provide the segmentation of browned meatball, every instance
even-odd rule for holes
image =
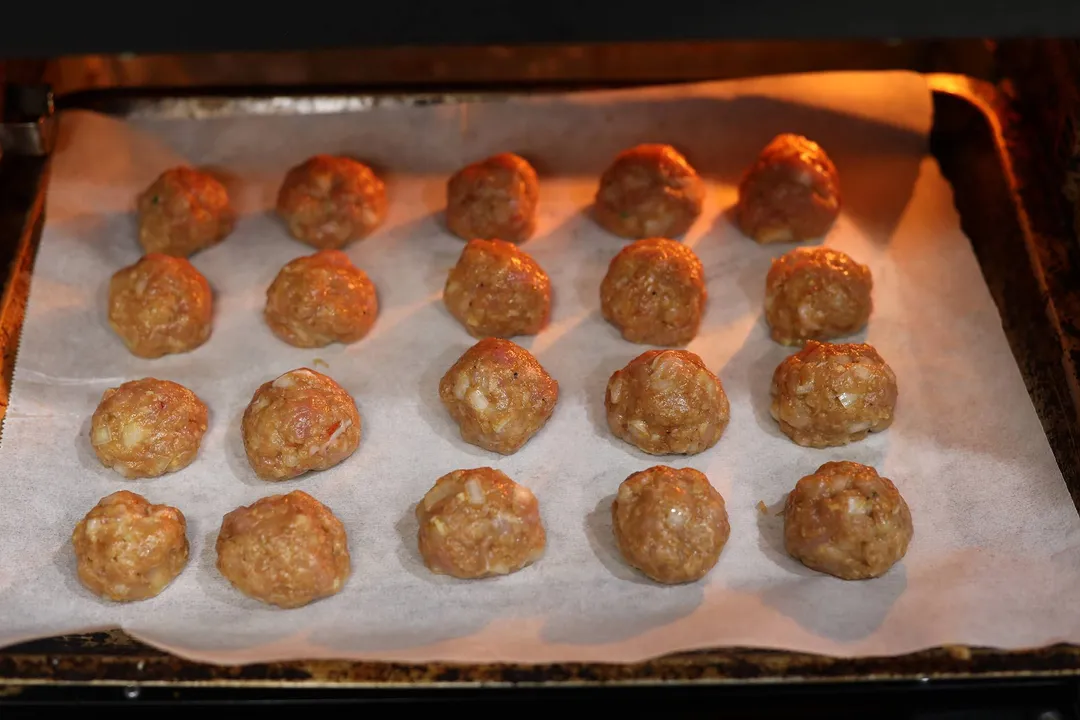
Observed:
[[[848,461],[824,463],[814,474],[801,478],[787,498],[784,514],[785,546],[789,554],[809,568],[847,580],[867,579],[881,576],[905,555],[913,535],[912,519],[906,502],[889,479],[880,476],[874,468]]]
[[[488,338],[477,343],[463,354],[441,379],[439,389],[440,399],[458,426],[463,440],[487,450],[507,455],[514,453],[542,428],[554,411],[559,392],[559,385],[527,350],[506,339]]]
[[[872,278],[869,268],[858,263],[844,252],[824,247],[800,247],[774,260],[767,275],[764,305],[766,319],[771,329],[772,339],[786,345],[800,345],[809,339],[824,340],[853,334],[865,327],[872,309]]]
[[[773,139],[762,151],[755,163],[747,170],[739,186],[739,197],[735,212],[736,221],[743,233],[760,243],[797,242],[824,236],[840,214],[841,202],[838,173],[831,160],[820,146],[804,137],[792,134],[782,134]]]
[[[286,373],[258,388],[241,419],[243,440],[249,463],[259,478],[270,481],[287,480],[313,470],[324,470],[341,462],[353,454],[359,445],[361,434],[361,419],[354,400],[347,391],[330,378],[307,368],[299,368]]]
[[[158,595],[182,572],[188,562],[189,544],[186,535],[186,518],[177,508],[151,504],[142,496],[125,490],[114,493],[104,498],[79,521],[72,534],[72,544],[76,556],[78,577],[83,585],[93,593],[108,600],[123,602],[147,599]]]
[[[724,499],[703,473],[690,468],[678,469],[665,466],[656,466],[629,476],[620,486],[612,507],[613,529],[618,546],[626,562],[657,582],[669,584],[692,582],[704,577],[715,565],[729,537],[730,529]]]
[[[346,531],[342,523],[329,509],[307,493],[297,490],[287,494],[264,497],[249,506],[237,508],[224,516],[216,543],[217,569],[233,586],[246,595],[262,602],[284,608],[295,608],[338,593],[344,586],[352,571]]]
[[[148,254],[134,264],[116,272],[110,280],[108,316],[110,326],[132,354],[142,358],[153,359],[169,354],[188,352],[202,345],[210,337],[212,325],[212,292],[206,279],[188,260],[160,254]]]
[[[353,241],[367,236],[383,223],[387,210],[385,185],[368,166],[349,158],[324,155],[317,155],[288,171],[277,198],[277,212],[286,223],[291,234],[299,240],[319,249],[338,249]]]
[[[446,222],[451,232],[464,239],[500,239],[511,242],[522,242],[532,236],[536,226],[536,212],[539,192],[537,173],[525,159],[510,153],[502,153],[462,168],[448,180]]]
[[[874,348],[867,344],[829,344],[810,340],[801,351],[785,359],[776,369],[773,376],[771,413],[783,432],[799,445],[818,448],[843,445],[863,439],[868,433],[883,431],[892,424],[898,391],[895,374]]]
[[[155,477],[187,467],[195,459],[208,426],[208,408],[189,388],[170,381],[146,378],[127,382],[117,387],[106,390],[91,420],[90,439],[95,452],[101,463],[129,479]]]
[[[600,288],[601,306],[604,318],[619,329],[625,339],[634,343],[665,346],[686,345],[697,335],[707,300],[702,263],[690,248],[676,241],[660,238],[638,240],[627,246],[613,258]]]
[[[159,253],[179,257],[186,257],[222,241],[233,229],[235,220],[226,189],[220,182],[209,174],[186,167],[177,167],[166,171],[137,197],[139,220],[139,242],[146,253]]]
[[[626,238],[677,237],[687,232],[702,211],[705,190],[702,180],[681,154],[669,145],[645,144],[621,152],[602,176],[595,200],[594,216],[599,224],[613,234]]]
[[[374,325],[378,312],[378,304],[375,286],[364,271],[354,266],[346,254],[338,250],[322,250],[312,255],[295,259],[283,267],[267,290],[264,317],[271,330],[283,341],[296,347],[307,348],[321,347],[337,342],[348,344],[362,339]]]
[[[441,477],[416,507],[416,516],[419,522],[418,541],[420,553],[431,572],[467,579],[481,578],[513,573],[538,560],[545,550],[546,536],[540,515],[538,501],[529,489],[516,483],[500,471],[486,467],[455,471]]]
[[[448,311],[475,337],[507,337],[536,334],[545,326],[549,318],[551,302],[551,284],[548,276],[533,258],[510,243],[499,240],[471,240],[464,248],[455,267],[449,273],[443,296]]]
[[[720,380],[707,368],[699,356],[686,350],[655,350],[644,352],[610,377],[605,397],[608,425],[615,436],[650,454],[697,454],[717,444],[730,419],[730,405]]]

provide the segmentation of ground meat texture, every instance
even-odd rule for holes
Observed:
[[[295,259],[283,267],[267,290],[264,317],[271,330],[283,341],[295,347],[308,348],[322,347],[335,342],[350,344],[363,338],[374,325],[378,312],[378,304],[375,286],[364,271],[354,266],[346,254],[337,250],[322,250],[312,255]]]
[[[699,356],[686,350],[654,350],[643,353],[611,376],[606,390],[605,403],[609,427],[614,435],[647,453],[655,455],[700,453],[716,444],[727,427],[730,416],[730,405],[720,380],[707,368]]]
[[[858,263],[844,252],[824,247],[800,247],[774,260],[767,275],[764,305],[766,319],[771,329],[772,339],[786,345],[802,345],[807,339],[823,340],[842,337],[858,332],[867,324],[872,308],[872,278],[869,268]]]
[[[529,489],[516,483],[499,470],[484,468],[454,471],[440,478],[416,506],[419,551],[426,565],[432,572],[464,579],[474,579],[513,573],[538,560],[545,550],[546,538],[537,500]]]
[[[676,241],[660,238],[638,240],[627,246],[612,259],[600,289],[601,308],[605,319],[619,329],[625,339],[634,343],[664,346],[675,346],[688,344],[697,334],[707,301],[702,263],[690,248]]]
[[[559,392],[559,385],[527,350],[506,339],[487,338],[474,345],[449,369],[440,381],[439,392],[441,401],[458,426],[463,440],[487,450],[507,455],[514,453],[542,428],[554,411]]]
[[[742,232],[760,243],[797,242],[824,236],[840,214],[841,202],[838,173],[831,160],[820,146],[804,137],[792,134],[782,134],[773,139],[762,151],[755,163],[747,170],[739,186],[735,217]]]
[[[160,254],[148,254],[134,264],[118,271],[112,276],[109,287],[108,318],[110,326],[133,355],[152,360],[168,354],[188,352],[202,345],[210,337],[212,326],[212,292],[206,279],[188,260]]]
[[[283,608],[296,608],[335,594],[343,588],[351,573],[351,564],[346,531],[340,520],[324,505],[307,493],[297,490],[287,494],[265,497],[248,506],[238,508],[224,516],[216,543],[218,571],[239,591],[256,600]]]
[[[177,508],[151,504],[143,496],[127,491],[119,491],[104,498],[77,523],[71,538],[77,564],[78,578],[88,590],[105,599],[121,602],[144,600],[158,595],[182,572],[188,562],[189,544],[186,535],[186,518]]]
[[[537,173],[525,159],[510,153],[503,153],[465,167],[452,176],[448,182],[446,219],[448,230],[465,240],[480,239],[500,239],[511,242],[521,242],[531,237],[535,230],[539,189]]]
[[[361,419],[354,400],[347,391],[330,378],[307,368],[300,368],[286,373],[258,388],[242,418],[243,441],[249,462],[258,477],[270,481],[288,480],[309,471],[327,469],[345,460],[358,448],[361,435]]]
[[[227,191],[223,184],[210,175],[187,167],[177,167],[166,171],[138,196],[137,203],[139,225],[138,240],[146,253],[159,253],[179,257],[186,257],[222,241],[234,229],[235,215],[231,208]]]
[[[297,239],[319,249],[338,249],[353,241],[367,236],[383,223],[387,210],[385,185],[368,166],[349,158],[318,155],[289,170],[277,197],[277,212],[287,225],[291,234]]]
[[[895,373],[872,346],[865,344],[833,344],[809,341],[801,351],[785,359],[776,369],[773,376],[771,413],[783,432],[799,445],[818,448],[843,445],[863,439],[871,432],[879,432],[889,427],[893,420],[898,391]]]
[[[551,304],[551,285],[549,277],[533,258],[510,243],[499,240],[472,240],[464,248],[455,267],[450,271],[442,297],[448,310],[473,337],[508,337],[537,334],[548,322]]]
[[[208,408],[189,388],[170,381],[146,378],[127,382],[117,387],[106,390],[91,419],[90,440],[98,459],[105,465],[129,479],[157,477],[187,467],[195,459],[208,426]]]
[[[784,535],[787,552],[809,568],[847,580],[867,579],[881,576],[905,555],[913,535],[912,519],[906,502],[890,480],[880,476],[874,468],[847,461],[825,463],[814,474],[801,478],[787,498],[784,513]]]
[[[600,225],[613,234],[626,238],[677,237],[687,232],[701,212],[705,193],[704,185],[697,173],[680,153],[669,145],[645,144],[623,151],[602,176],[595,200],[594,217]]]
[[[716,564],[731,532],[724,499],[703,473],[689,468],[679,469],[663,466],[656,466],[629,476],[620,486],[612,507],[613,528],[618,547],[626,562],[657,582],[668,584],[692,582],[704,577]]]

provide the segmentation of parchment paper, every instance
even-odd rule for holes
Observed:
[[[190,658],[225,663],[313,657],[461,661],[635,661],[681,649],[737,645],[848,655],[895,654],[950,642],[1013,648],[1080,640],[1080,618],[1071,601],[1080,589],[1080,524],[1019,375],[969,243],[960,231],[949,188],[926,149],[932,99],[922,78],[909,73],[824,75],[428,107],[387,106],[353,114],[126,121],[85,113],[65,113],[0,458],[0,642],[119,625],[139,639]],[[844,449],[803,450],[781,435],[767,412],[771,371],[790,351],[770,342],[761,315],[763,281],[770,259],[791,247],[759,247],[736,233],[726,216],[739,174],[773,135],[789,129],[820,140],[838,163],[846,209],[827,241],[873,268],[875,310],[866,337],[894,367],[901,387],[897,418],[891,430]],[[598,287],[609,260],[625,243],[597,229],[587,213],[597,178],[618,150],[642,141],[670,142],[682,148],[710,183],[704,214],[686,238],[704,262],[710,296],[706,320],[692,348],[720,375],[732,403],[732,423],[717,447],[696,457],[651,458],[610,436],[601,408],[608,375],[648,348],[625,343],[599,316]],[[522,341],[561,383],[561,399],[548,426],[514,456],[500,457],[463,443],[436,397],[439,377],[472,342],[439,301],[444,278],[463,246],[440,225],[447,176],[466,162],[506,149],[532,157],[543,177],[539,232],[525,247],[551,274],[555,291],[553,322],[540,336]],[[354,153],[387,176],[391,210],[385,228],[347,251],[378,285],[382,310],[373,334],[354,346],[300,351],[276,340],[260,319],[265,289],[284,262],[308,253],[268,211],[286,169],[316,152]],[[209,343],[189,354],[148,361],[130,356],[105,324],[105,288],[112,272],[138,259],[132,198],[164,169],[183,161],[225,172],[242,218],[228,241],[192,259],[216,290],[216,327]],[[299,610],[281,611],[242,597],[215,571],[213,544],[223,513],[268,494],[305,489],[331,507],[348,528],[355,575],[341,594]],[[911,506],[916,532],[907,558],[880,580],[849,583],[812,573],[783,554],[779,503],[798,478],[834,458],[870,463],[896,482]],[[439,476],[456,468],[496,466],[536,491],[549,534],[547,555],[532,568],[504,578],[469,583],[430,575],[416,553],[413,505]],[[661,462],[703,470],[726,498],[733,532],[719,563],[705,580],[686,587],[657,587],[622,565],[610,539],[609,501],[626,475]],[[242,452],[238,419],[258,384],[304,364],[319,367],[355,394],[365,424],[359,452],[335,469],[280,484],[255,479]],[[124,487],[181,508],[190,522],[191,564],[168,590],[151,601],[118,606],[93,598],[76,580],[69,532],[98,499]],[[87,441],[88,421],[104,389],[148,375],[190,386],[211,408],[210,428],[197,461],[183,472],[132,483],[99,466]]]

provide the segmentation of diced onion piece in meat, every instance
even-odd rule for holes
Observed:
[[[470,505],[482,506],[485,501],[485,496],[479,483],[475,478],[469,478],[465,483],[465,488]]]
[[[103,424],[94,426],[92,436],[92,445],[99,446],[109,443],[112,439],[110,430],[107,424]]]

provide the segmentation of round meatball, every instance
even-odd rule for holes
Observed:
[[[368,166],[349,158],[318,155],[289,170],[277,197],[277,212],[287,225],[290,233],[297,239],[319,249],[338,249],[353,241],[367,236],[384,222],[387,210],[385,185]]]
[[[267,290],[264,317],[271,330],[283,341],[295,347],[316,348],[338,342],[347,344],[358,341],[370,331],[378,315],[378,304],[375,286],[364,271],[354,266],[346,254],[338,250],[322,250],[312,255],[295,259],[283,267]]]
[[[559,395],[559,385],[527,350],[506,339],[488,338],[474,344],[442,377],[439,388],[440,399],[458,426],[462,440],[487,450],[507,455],[514,453],[544,426],[553,412]]]
[[[872,308],[872,278],[869,268],[860,264],[843,252],[825,247],[800,247],[774,260],[767,275],[764,304],[766,317],[773,339],[785,345],[800,345],[809,339],[823,340],[851,335],[862,329],[868,321]]]
[[[99,460],[128,479],[156,477],[185,468],[194,461],[208,426],[208,408],[190,389],[174,382],[152,378],[127,382],[117,387],[106,390],[92,417],[90,432],[91,443]]]
[[[544,552],[547,537],[540,516],[538,501],[529,489],[513,481],[503,473],[489,467],[465,470],[457,470],[439,478],[416,507],[416,514],[419,524],[418,538],[419,550],[425,564],[432,572],[464,579],[473,579],[513,573],[538,560]]]
[[[654,350],[643,353],[610,377],[605,397],[608,425],[615,436],[649,454],[697,454],[715,445],[728,425],[730,414],[730,404],[720,380],[709,371],[700,357],[686,350]]]
[[[477,239],[469,242],[463,250],[456,265],[449,273],[443,296],[447,309],[473,337],[508,337],[537,334],[548,322],[551,303],[551,285],[549,277],[531,256],[506,241]]]
[[[449,231],[466,240],[479,239],[500,239],[512,242],[521,242],[531,237],[535,230],[539,190],[537,174],[528,162],[515,154],[502,153],[463,168],[451,177],[447,186],[446,220]]]
[[[174,507],[150,504],[143,496],[127,491],[119,491],[102,499],[77,524],[72,534],[72,543],[76,557],[79,580],[88,590],[105,599],[121,602],[144,600],[158,595],[182,572],[188,562],[189,546],[184,515]]]
[[[347,391],[330,378],[305,367],[290,371],[258,387],[242,418],[242,434],[247,458],[256,475],[264,480],[277,481],[291,479],[309,471],[327,469],[345,460],[357,449],[361,436],[361,419],[354,400]]]
[[[801,478],[786,499],[784,515],[784,539],[787,552],[809,568],[847,580],[867,579],[881,576],[905,555],[913,534],[912,518],[906,502],[889,479],[880,476],[874,468],[848,461],[824,463],[814,474]]]
[[[692,582],[704,577],[716,564],[731,532],[724,499],[703,473],[690,468],[678,469],[665,466],[656,466],[629,476],[620,486],[612,507],[613,528],[618,547],[626,562],[657,582],[668,584]]]
[[[296,608],[338,593],[344,586],[351,573],[351,564],[346,531],[340,520],[324,505],[307,493],[297,490],[287,494],[264,497],[249,506],[237,508],[224,516],[216,543],[217,569],[234,587],[251,598],[283,608]]]
[[[634,343],[664,346],[686,345],[696,336],[703,316],[707,298],[702,263],[689,247],[670,239],[652,238],[635,241],[623,249],[612,260],[600,288],[601,307],[604,318],[619,329],[625,339]]]
[[[681,154],[669,145],[645,144],[623,151],[602,176],[595,200],[594,215],[599,224],[613,234],[626,238],[677,237],[687,232],[702,211],[705,190],[702,180]]]
[[[186,257],[220,242],[234,229],[235,215],[231,208],[227,191],[223,184],[209,174],[186,167],[176,167],[166,171],[136,198],[139,218],[138,240],[146,253],[159,253],[179,257]]]
[[[783,432],[798,445],[817,448],[840,446],[863,439],[869,433],[883,431],[892,424],[898,391],[894,372],[874,348],[867,344],[829,344],[810,340],[801,351],[784,359],[773,374],[771,413]]]
[[[739,186],[735,217],[742,232],[760,243],[797,242],[824,236],[840,214],[841,202],[837,169],[820,146],[804,137],[792,134],[782,134],[773,139],[762,151],[756,161],[746,172]]]

